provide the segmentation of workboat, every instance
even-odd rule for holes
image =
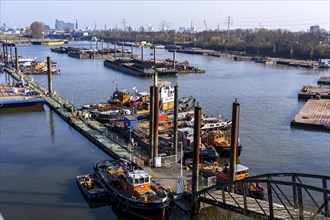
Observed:
[[[121,110],[116,109],[118,110],[113,110],[103,111],[99,112],[99,113],[96,118],[98,121],[103,122],[108,122],[110,120],[123,120],[125,116],[130,115],[131,115],[131,110],[129,109],[119,109]]]
[[[213,146],[219,154],[221,158],[228,158],[230,157],[231,145],[231,141],[225,139],[225,132],[220,130],[214,130],[216,131],[203,132],[202,137],[202,143]],[[242,147],[240,143],[238,143],[237,150],[237,155],[235,156],[239,157],[241,153]]]
[[[114,207],[120,208],[124,212],[130,212],[130,213],[145,219],[164,219],[165,217],[166,210],[169,206],[170,200],[166,191],[161,187],[152,181],[150,175],[136,164],[130,161],[122,159],[118,160],[105,160],[99,161],[95,164],[94,168],[97,177],[109,192],[111,201]]]
[[[86,197],[91,200],[97,199],[101,199],[107,197],[108,194],[106,190],[99,182],[94,175],[95,174],[83,174],[85,175],[80,175],[76,177],[76,181],[79,187]]]
[[[110,98],[108,103],[123,106],[127,106],[135,110],[138,115],[140,110],[143,113],[148,113],[149,111],[150,96],[149,92],[145,91],[141,92],[137,92],[137,88],[134,88],[132,93],[126,90],[118,90],[118,86]],[[159,110],[164,111],[173,110],[174,106],[174,88],[170,86],[170,82],[164,81],[158,83],[159,91]],[[188,97],[179,98],[178,103],[178,111],[182,112],[183,111],[188,111],[192,109],[195,105],[195,99],[192,96]]]
[[[229,182],[230,178],[230,168],[228,163],[226,161],[223,166],[224,167],[218,167],[218,162],[214,162],[210,165],[204,166],[202,169],[202,173],[208,177],[211,177],[216,176],[218,184],[219,183],[224,183]],[[258,199],[263,199],[264,197],[264,188],[259,184],[250,183],[248,186],[248,196]],[[241,180],[248,177],[249,176],[248,172],[249,168],[241,164],[237,164],[235,170],[235,180]],[[236,192],[240,194],[243,194],[243,184],[237,184],[235,188]]]

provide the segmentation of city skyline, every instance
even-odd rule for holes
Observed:
[[[24,0],[20,1],[12,0],[2,0],[0,3],[0,21],[10,27],[28,27],[34,21],[40,21],[54,28],[56,19],[68,22],[75,23],[77,18],[80,29],[88,28],[93,29],[96,23],[98,29],[111,28],[130,26],[136,29],[142,26],[152,26],[156,29],[161,30],[163,25],[170,29],[176,29],[193,26],[199,30],[212,29],[227,29],[229,24],[230,29],[243,29],[263,27],[269,29],[287,29],[293,31],[306,31],[311,26],[318,25],[323,29],[329,30],[329,9],[330,5],[329,1],[269,1],[265,2],[261,1],[141,1],[137,0],[133,1],[60,1],[32,1]],[[11,13],[14,8],[16,13]]]

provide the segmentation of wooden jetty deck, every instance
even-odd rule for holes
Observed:
[[[330,99],[330,87],[313,86],[307,85],[309,86],[303,86],[303,87],[300,91],[298,95],[298,98],[301,99],[317,98],[321,98]]]
[[[220,189],[212,192],[212,195],[208,194],[203,194],[205,195],[200,197],[200,201],[208,203],[214,202],[214,200],[219,201],[217,206],[220,207],[225,208],[225,206],[229,206],[233,209],[237,208],[236,212],[241,212],[247,214],[251,216],[271,216],[269,202],[264,200],[255,199],[250,197],[244,197],[243,195],[239,195],[234,193],[230,193],[225,191],[223,193]],[[296,209],[280,204],[272,203],[273,210],[272,211],[274,217],[271,219],[301,219],[300,216],[299,209]],[[303,216],[307,219],[329,219],[329,218],[321,215],[313,216],[313,212],[304,211]]]
[[[330,85],[330,76],[321,76],[317,83],[320,85]]]
[[[44,98],[43,98],[39,95],[33,95],[28,92],[28,88],[18,88],[14,86],[12,86],[8,84],[0,84],[0,106],[2,107],[17,106],[28,105],[32,105],[45,102]]]
[[[309,99],[304,106],[299,112],[293,119],[291,122],[291,126],[296,127],[316,128],[317,129],[327,130],[330,131],[330,100],[328,99]]]

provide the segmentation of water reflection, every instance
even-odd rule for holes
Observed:
[[[55,139],[55,135],[54,122],[54,113],[53,111],[49,111],[50,117],[49,115],[50,119],[50,135],[52,143],[54,143]]]
[[[0,116],[4,116],[5,115],[21,113],[28,112],[44,112],[44,109],[43,104],[38,104],[40,103],[29,106],[25,106],[11,107],[1,107],[0,110]]]

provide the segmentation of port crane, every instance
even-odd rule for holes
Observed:
[[[205,19],[204,21],[205,28],[206,32],[208,29]]]

